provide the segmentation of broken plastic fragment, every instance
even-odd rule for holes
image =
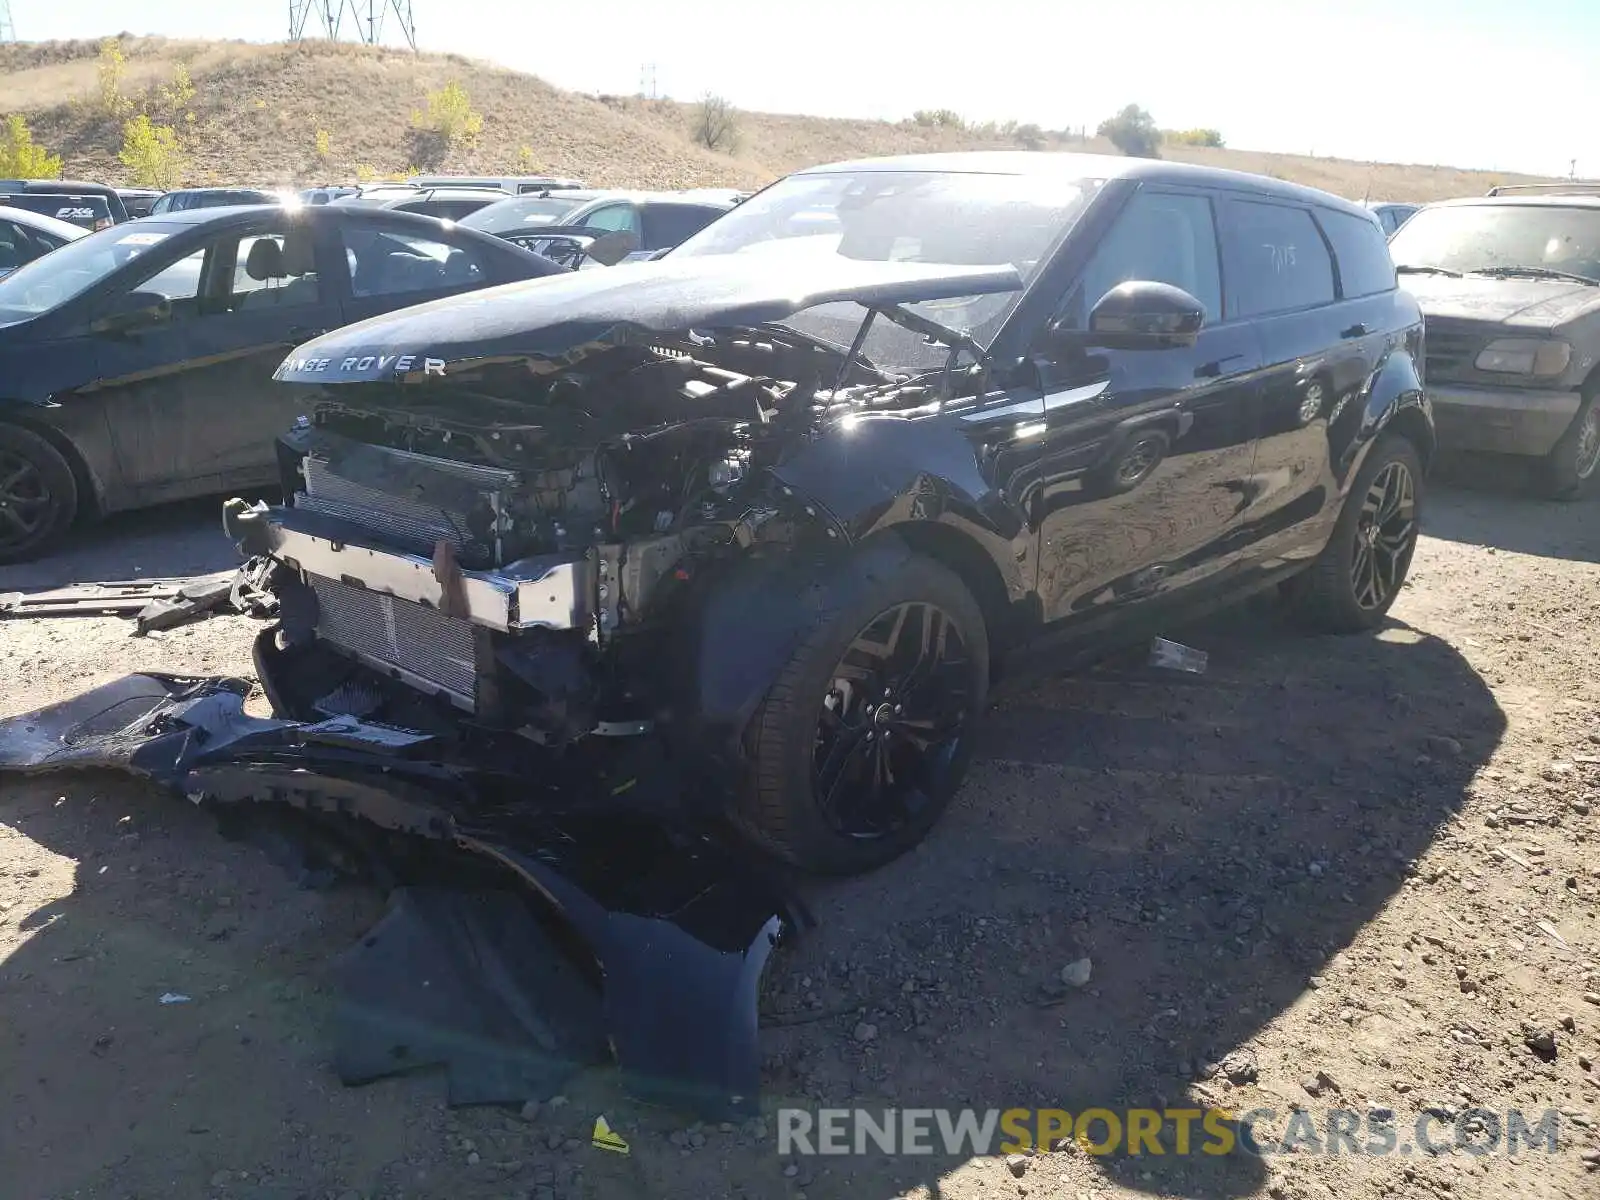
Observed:
[[[612,1129],[604,1116],[599,1116],[596,1120],[592,1136],[592,1144],[597,1148],[626,1155],[630,1153],[629,1145]]]
[[[1207,653],[1158,636],[1153,640],[1149,662],[1151,666],[1199,674],[1204,674],[1208,661]]]
[[[171,992],[163,994],[160,998],[159,1003],[165,1005],[187,1003],[191,1001],[191,997],[182,994]]]

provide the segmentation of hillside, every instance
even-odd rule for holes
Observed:
[[[730,154],[710,151],[692,141],[693,104],[562,91],[533,76],[461,58],[324,42],[268,45],[126,37],[121,43],[128,62],[121,92],[177,127],[190,159],[184,182],[285,185],[397,174],[412,166],[467,172],[554,173],[579,176],[597,184],[658,187],[759,185],[800,166],[855,156],[951,149],[1017,147],[999,131],[757,113],[741,113],[738,148]],[[23,112],[39,142],[64,156],[68,176],[124,180],[116,158],[121,123],[97,110],[96,42],[77,41],[0,46],[0,113]],[[1484,192],[1494,183],[1533,181],[1530,177],[1420,165],[1377,164],[1227,149],[1169,146],[1162,151],[1170,158],[1263,173],[1356,197],[1421,200]],[[428,94],[455,79],[461,83],[485,120],[475,148],[452,151],[440,162],[424,162],[410,122]],[[183,110],[164,113],[155,91],[185,64],[196,90]],[[1043,148],[1112,151],[1106,143],[1050,134]],[[327,131],[327,157],[317,155],[318,130]]]

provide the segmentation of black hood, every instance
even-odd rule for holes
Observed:
[[[1578,318],[1600,310],[1600,288],[1561,280],[1502,278],[1471,276],[1457,279],[1444,276],[1415,275],[1402,277],[1402,286],[1415,296],[1426,318],[1504,326],[1536,332],[1552,331]]]
[[[324,384],[425,379],[495,362],[544,360],[565,368],[593,352],[647,338],[699,329],[746,327],[785,319],[804,309],[841,300],[877,306],[1021,290],[1023,281],[1014,267],[972,267],[828,258],[814,263],[736,254],[632,264],[624,270],[590,270],[510,284],[426,303],[347,326],[298,347],[273,374],[278,381]]]

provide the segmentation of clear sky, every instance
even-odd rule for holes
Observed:
[[[1051,129],[1094,124],[1127,102],[1141,103],[1163,127],[1215,127],[1237,148],[1565,174],[1574,158],[1582,175],[1600,176],[1600,0],[1043,0],[786,0],[617,0],[556,4],[531,0],[413,0],[421,47],[455,52],[535,73],[561,86],[594,92],[635,93],[650,62],[659,93],[687,100],[713,90],[743,108],[842,116],[904,117],[917,108],[951,108],[970,118],[1031,121]],[[18,36],[29,41],[122,32],[275,41],[287,36],[289,0],[9,0]]]

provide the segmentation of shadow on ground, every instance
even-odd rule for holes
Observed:
[[[1546,500],[1539,495],[1531,461],[1508,456],[1463,455],[1442,459],[1433,476],[1434,490],[1424,517],[1424,529],[1429,536],[1460,543],[1488,546],[1500,550],[1581,562],[1600,562],[1600,538],[1595,537],[1591,523],[1571,519],[1571,509],[1592,513],[1599,510],[1593,497],[1569,502]]]
[[[236,567],[240,561],[236,550],[223,532],[220,518],[225,497],[219,495],[116,514],[102,521],[80,524],[55,551],[30,562],[0,565],[0,591],[32,592],[76,584],[200,575]]]

